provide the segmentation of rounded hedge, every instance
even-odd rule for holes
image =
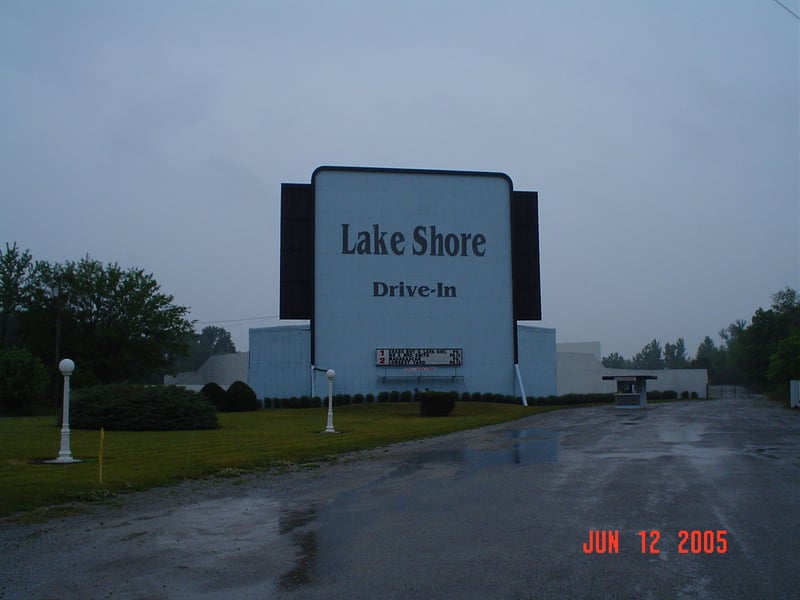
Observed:
[[[420,416],[427,417],[433,417],[448,416],[453,410],[455,406],[455,402],[458,396],[455,392],[443,392],[425,391],[417,393],[417,398],[420,403]]]
[[[224,410],[224,408],[226,394],[225,390],[221,386],[214,382],[209,382],[203,386],[199,393],[203,394],[218,410]]]
[[[223,405],[218,407],[219,410],[225,412],[238,412],[259,410],[260,406],[257,396],[253,389],[243,381],[238,380],[233,382],[225,393],[225,397]]]
[[[218,425],[216,409],[203,395],[177,386],[148,386],[125,384],[110,384],[77,390],[71,395],[70,412],[70,427],[77,429],[98,429],[140,431],[215,429]]]

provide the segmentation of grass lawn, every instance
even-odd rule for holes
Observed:
[[[99,456],[100,432],[72,429],[71,450],[74,457],[85,461],[77,464],[55,465],[41,463],[57,456],[60,444],[60,429],[54,417],[0,417],[0,518],[20,512],[81,500],[103,499],[119,492],[139,490],[209,475],[268,469],[276,466],[325,459],[340,453],[377,447],[401,441],[428,437],[507,421],[560,407],[525,407],[518,405],[459,402],[451,416],[443,418],[420,418],[418,403],[394,403],[351,405],[334,408],[334,425],[339,434],[322,434],[326,424],[327,409],[275,409],[244,413],[219,413],[220,429],[197,431],[147,432],[105,431],[103,452],[103,483],[99,482],[100,467]]]

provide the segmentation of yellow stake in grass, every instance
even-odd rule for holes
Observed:
[[[101,427],[100,434],[100,441],[98,458],[99,466],[99,482],[102,486],[103,480],[103,458],[104,436],[104,428]]]

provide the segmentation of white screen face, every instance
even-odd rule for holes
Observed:
[[[316,366],[335,369],[338,389],[356,392],[367,384],[373,389],[377,375],[384,374],[375,363],[377,348],[457,348],[463,350],[463,363],[457,369],[467,385],[471,378],[487,389],[471,387],[471,391],[501,391],[507,388],[513,371],[513,324],[510,231],[511,181],[503,175],[352,170],[321,168],[314,173],[315,215],[315,290],[314,335]]]

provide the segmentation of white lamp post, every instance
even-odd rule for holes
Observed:
[[[333,387],[333,381],[335,377],[335,371],[332,369],[328,369],[326,373],[327,378],[329,383],[328,388],[328,402],[327,425],[324,433],[337,433],[334,428],[333,423],[332,393]]]
[[[64,377],[63,407],[60,450],[57,459],[48,462],[57,463],[70,463],[81,462],[73,458],[70,447],[69,408],[69,397],[70,387],[69,380],[71,375],[75,368],[75,364],[71,359],[65,358],[59,362],[59,369]]]

